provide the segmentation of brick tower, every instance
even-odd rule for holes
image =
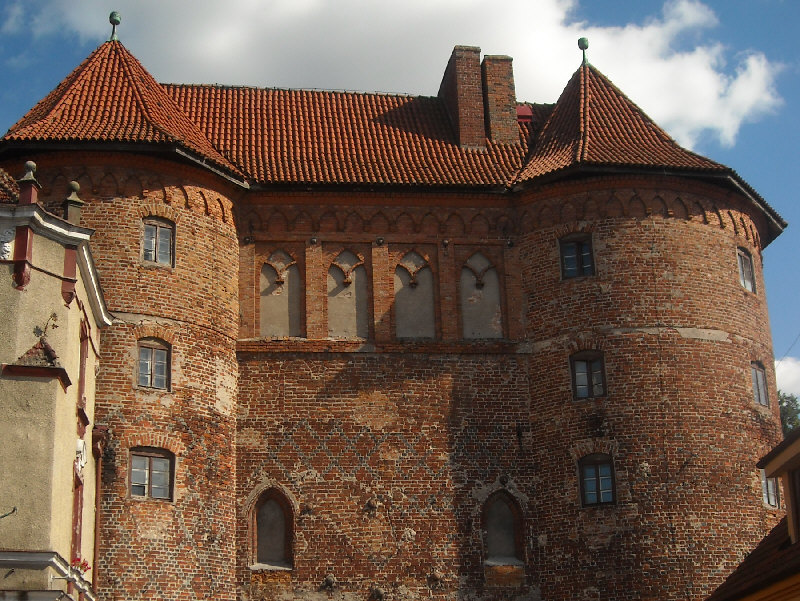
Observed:
[[[234,599],[232,580],[235,470],[233,448],[237,386],[235,350],[238,317],[237,244],[231,198],[237,186],[219,175],[237,171],[212,146],[119,41],[104,43],[14,129],[18,140],[38,138],[49,151],[38,155],[48,165],[40,200],[55,211],[62,201],[67,180],[79,180],[85,204],[81,224],[97,230],[91,242],[114,324],[104,332],[102,363],[97,378],[97,421],[111,430],[102,480],[97,586],[103,599]],[[84,151],[62,151],[50,117],[56,113],[68,125],[68,133],[103,141],[84,145]],[[131,153],[137,147],[148,152]]]

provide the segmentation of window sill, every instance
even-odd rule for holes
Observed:
[[[171,498],[162,498],[147,496],[129,494],[128,497],[130,501],[137,503],[153,503],[161,505],[173,505],[175,501]]]
[[[174,265],[141,260],[140,261],[140,266],[145,268],[149,268],[164,269],[171,271],[174,269]]]
[[[514,557],[496,557],[485,560],[484,565],[487,566],[523,566],[524,564],[522,561]]]
[[[168,394],[173,391],[169,388],[163,388],[151,387],[139,385],[134,385],[134,389],[144,392],[151,393],[164,394]]]
[[[256,563],[250,565],[249,568],[252,571],[292,571],[293,568],[287,564],[276,564]]]

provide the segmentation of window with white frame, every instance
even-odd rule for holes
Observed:
[[[751,292],[755,292],[755,280],[752,255],[745,249],[741,247],[737,249],[737,255],[740,283],[742,287]]]
[[[170,347],[166,342],[153,338],[145,338],[138,341],[137,382],[138,387],[168,390],[170,386]]]
[[[137,447],[131,449],[130,458],[130,494],[135,497],[144,497],[156,499],[172,500],[172,490],[174,455],[168,450],[149,447]]]
[[[764,469],[761,469],[760,472],[762,488],[762,494],[763,502],[768,506],[777,508],[780,507],[780,495],[778,483],[778,479],[773,477],[767,477]]]
[[[147,217],[143,221],[142,261],[149,263],[153,263],[165,266],[174,266],[174,236],[175,228],[173,223],[165,219],[153,217]]]
[[[591,506],[615,503],[616,499],[613,463],[611,456],[603,453],[596,453],[582,457],[579,461],[579,468],[581,495],[582,506]]]
[[[754,401],[761,406],[769,406],[769,401],[767,391],[765,370],[763,366],[760,362],[753,362],[751,365],[751,373]]]

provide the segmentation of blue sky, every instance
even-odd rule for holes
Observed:
[[[115,8],[123,15],[119,38],[159,81],[379,91],[435,95],[450,51],[455,44],[479,45],[485,53],[512,55],[519,100],[553,102],[581,60],[576,38],[585,34],[590,40],[589,59],[683,145],[734,168],[792,225],[764,251],[765,275],[776,359],[787,357],[778,368],[780,386],[800,395],[800,271],[797,267],[800,205],[795,198],[796,147],[800,134],[800,53],[795,33],[800,20],[800,3],[793,0],[508,0],[287,0],[171,0],[5,0],[0,7],[0,130],[4,131],[53,88],[111,33],[107,14]]]

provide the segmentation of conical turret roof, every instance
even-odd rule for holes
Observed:
[[[134,56],[119,41],[107,41],[100,46],[47,96],[10,129],[4,140],[36,142],[111,142],[165,145],[180,148],[196,158],[208,162],[228,172],[239,174],[239,170],[217,151],[196,125],[177,105]]]
[[[727,167],[680,147],[665,131],[658,126],[599,71],[585,62],[574,74],[563,91],[547,121],[533,144],[517,181],[522,182],[565,170],[583,167],[613,167],[662,168],[677,170],[730,172]]]

